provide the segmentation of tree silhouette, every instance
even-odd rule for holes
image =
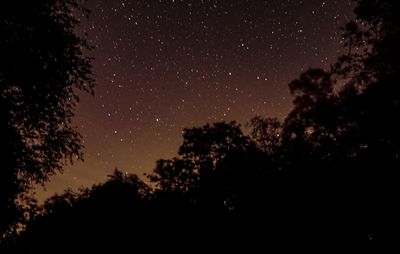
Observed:
[[[395,1],[366,1],[357,1],[355,12],[357,18],[346,25],[344,34],[348,51],[329,71],[317,70],[310,70],[302,74],[299,79],[292,82],[289,87],[295,95],[294,108],[285,121],[283,147],[285,162],[285,170],[289,171],[288,178],[292,187],[299,190],[292,198],[292,202],[305,210],[301,216],[311,222],[307,227],[318,229],[326,235],[321,242],[330,243],[334,240],[337,248],[342,249],[347,245],[354,249],[368,252],[380,250],[395,252],[399,250],[394,241],[399,237],[392,229],[399,224],[398,209],[393,206],[400,194],[398,184],[399,176],[399,125],[396,117],[399,113],[399,77],[398,61],[394,57],[398,51],[399,29],[399,19],[395,14],[399,9],[399,4]],[[325,230],[318,227],[317,220],[324,221]],[[311,212],[318,209],[318,215]]]
[[[107,182],[79,192],[66,191],[49,199],[39,212],[35,211],[26,228],[10,247],[17,252],[44,253],[64,252],[69,253],[81,245],[81,250],[118,252],[127,248],[169,252],[231,252],[236,251],[282,253],[305,251],[313,253],[339,253],[343,252],[366,253],[398,253],[400,249],[398,244],[400,220],[398,202],[400,195],[399,179],[400,127],[397,118],[400,114],[399,68],[397,59],[400,25],[398,14],[400,4],[393,0],[356,0],[356,19],[348,23],[344,29],[346,54],[340,57],[330,70],[309,69],[288,85],[294,97],[294,107],[282,123],[276,119],[258,117],[251,119],[249,135],[244,135],[239,124],[222,122],[184,130],[183,141],[176,157],[158,161],[153,173],[147,176],[152,186],[146,184],[136,176],[115,171]],[[1,140],[2,146],[11,147],[4,162],[17,168],[19,155],[12,152],[23,150],[26,145],[10,123],[0,125],[7,138]],[[6,109],[15,102],[2,99],[1,117],[11,114]],[[4,171],[9,180],[17,176]],[[7,92],[19,92],[13,88]],[[57,246],[66,246],[62,250]]]
[[[151,225],[149,208],[151,207],[148,196],[151,189],[136,176],[116,170],[105,183],[96,185],[89,189],[83,189],[77,192],[68,190],[61,194],[51,197],[40,207],[40,211],[29,223],[26,230],[17,238],[17,244],[9,248],[10,253],[20,253],[24,252],[31,253],[69,253],[78,250],[94,252],[105,251],[122,251],[132,247],[131,243],[135,242],[139,246],[145,247],[146,242],[152,229]]]
[[[399,236],[393,229],[399,227],[400,221],[398,215],[400,211],[395,204],[400,196],[400,189],[398,183],[400,176],[399,170],[400,138],[400,125],[397,117],[400,113],[399,61],[397,57],[399,52],[400,34],[400,20],[397,14],[400,9],[399,1],[385,0],[376,1],[365,0],[357,2],[355,12],[357,19],[352,30],[347,29],[348,38],[353,38],[349,47],[358,48],[360,52],[353,50],[347,59],[349,63],[356,62],[361,68],[349,71],[345,69],[341,72],[350,79],[350,83],[358,93],[351,93],[344,100],[343,108],[349,108],[352,104],[356,107],[351,116],[352,121],[357,121],[357,127],[356,131],[359,142],[357,152],[356,160],[362,170],[359,176],[362,191],[364,199],[362,203],[368,210],[365,214],[368,219],[367,228],[373,242],[383,250],[395,252],[399,251],[397,243]],[[343,62],[339,62],[338,66],[342,67]]]
[[[335,96],[333,92],[333,88],[334,84],[331,77],[331,74],[321,69],[311,69],[301,75],[300,78],[293,81],[289,84],[290,92],[296,96],[293,101],[294,105],[294,109],[289,114],[285,121],[284,132],[286,141],[295,140],[309,141],[310,144],[317,144],[317,140],[325,136],[329,137],[332,133],[332,128],[336,127],[334,114],[335,100]]]
[[[264,152],[270,155],[277,153],[282,142],[282,123],[276,118],[263,118],[258,116],[253,118],[248,125],[251,129],[251,134],[250,136],[252,140],[256,142],[257,146]]]
[[[19,217],[15,201],[18,194],[27,190],[32,183],[42,183],[57,171],[61,171],[62,165],[66,160],[82,159],[80,136],[70,123],[78,99],[77,90],[92,92],[93,84],[90,68],[90,58],[83,56],[83,50],[90,48],[85,40],[75,34],[74,30],[79,21],[72,13],[87,13],[76,0],[61,1],[57,0],[30,1],[18,0],[16,1],[2,1],[0,9],[0,15],[2,19],[0,26],[0,33],[2,37],[0,44],[0,50],[2,58],[0,62],[0,106],[1,156],[2,166],[0,173],[0,234],[6,232],[8,227]]]
[[[258,249],[270,241],[264,238],[266,233],[260,234],[258,233],[266,230],[266,219],[272,212],[267,212],[265,207],[268,191],[273,188],[267,184],[267,179],[272,180],[273,162],[272,155],[258,148],[256,143],[242,132],[239,125],[234,122],[228,123],[221,122],[199,128],[185,129],[183,143],[179,149],[179,156],[170,160],[159,160],[153,174],[149,175],[149,179],[156,184],[155,197],[165,201],[175,211],[176,207],[186,204],[193,209],[189,218],[183,216],[180,220],[199,221],[201,225],[194,226],[189,232],[195,234],[199,240],[204,241],[203,247],[211,248],[212,245],[225,251],[241,248],[249,250],[253,248]],[[278,121],[271,119],[266,120],[268,125],[260,125],[264,120],[260,118],[252,124],[258,128],[254,132],[270,147],[279,145],[275,143],[267,144],[267,140],[276,140],[279,127]],[[202,235],[198,235],[198,230],[206,230],[208,237],[206,241]],[[227,242],[228,247],[223,243]]]
[[[200,128],[185,129],[183,136],[183,143],[179,149],[178,157],[171,160],[159,160],[153,175],[149,175],[149,179],[153,182],[157,184],[158,189],[164,192],[174,192],[179,191],[183,193],[190,192],[191,198],[198,202],[211,204],[223,207],[224,203],[223,198],[219,196],[219,180],[222,166],[225,160],[233,153],[238,154],[245,152],[248,147],[252,145],[249,138],[242,133],[239,125],[234,122],[228,123],[221,122],[211,125],[206,125]]]

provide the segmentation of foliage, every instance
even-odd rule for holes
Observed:
[[[68,191],[47,201],[39,214],[33,217],[12,248],[39,253],[52,253],[62,245],[68,246],[60,251],[71,252],[79,243],[84,249],[92,247],[91,252],[101,250],[120,251],[126,248],[145,248],[150,251],[197,252],[219,251],[228,253],[233,251],[287,253],[303,251],[311,253],[396,253],[400,251],[398,243],[400,222],[398,202],[400,196],[399,149],[400,142],[398,117],[400,113],[399,72],[397,56],[399,35],[398,0],[356,0],[355,17],[344,29],[345,46],[348,50],[329,70],[309,69],[288,85],[293,97],[293,109],[283,122],[273,118],[254,117],[249,123],[250,133],[245,136],[239,124],[222,122],[184,130],[183,141],[176,157],[157,161],[154,172],[148,176],[151,187],[135,176],[116,171],[107,182],[77,193]]]
[[[42,183],[47,180],[49,176],[62,169],[64,162],[82,158],[81,145],[81,137],[71,123],[75,107],[79,100],[77,90],[93,92],[93,81],[91,77],[90,58],[83,55],[83,51],[90,48],[85,40],[75,34],[75,28],[79,22],[79,18],[74,15],[88,14],[76,0],[61,1],[57,0],[44,0],[36,1],[18,0],[16,1],[3,1],[0,5],[0,33],[2,37],[0,44],[0,53],[2,57],[0,63],[0,131],[2,135],[0,140],[2,167],[0,171],[0,232],[4,233],[11,222],[18,218],[18,208],[15,201],[19,193],[25,192],[32,183]]]

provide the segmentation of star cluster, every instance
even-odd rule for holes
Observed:
[[[140,174],[151,171],[157,159],[173,157],[181,141],[181,129],[211,122],[236,120],[242,124],[257,115],[283,118],[291,108],[291,100],[287,87],[288,82],[310,67],[328,67],[341,52],[340,32],[339,27],[351,18],[352,9],[350,0],[178,0],[88,0],[87,7],[92,11],[89,20],[83,20],[78,32],[87,32],[89,41],[95,48],[89,54],[94,57],[93,70],[97,83],[95,96],[82,95],[76,114],[75,122],[84,138],[86,161],[66,167],[64,174],[54,177],[47,187],[50,192],[103,181],[105,176],[116,167],[126,171]]]

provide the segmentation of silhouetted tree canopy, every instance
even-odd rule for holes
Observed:
[[[233,173],[233,170],[224,166],[230,159],[234,155],[242,155],[254,145],[247,136],[242,133],[239,125],[234,122],[229,123],[221,122],[210,125],[206,125],[200,128],[185,129],[183,132],[183,143],[180,147],[178,153],[178,157],[168,160],[159,160],[153,174],[149,175],[149,178],[163,194],[169,193],[174,195],[187,196],[193,202],[200,205],[206,209],[210,206],[219,207],[223,208],[226,203],[222,189],[226,175]]]
[[[1,149],[0,192],[0,234],[4,233],[8,227],[19,215],[15,200],[18,194],[27,190],[32,183],[42,183],[57,171],[61,171],[64,162],[77,158],[82,159],[80,136],[71,124],[71,120],[78,100],[78,90],[93,92],[93,82],[91,74],[90,58],[83,55],[84,50],[90,48],[84,39],[76,35],[74,29],[80,21],[72,13],[80,16],[87,13],[77,0],[43,0],[37,1],[17,0],[15,1],[2,1],[0,5],[0,33],[2,38],[0,42],[0,131],[1,135],[0,144]]]
[[[283,147],[286,169],[297,179],[291,185],[300,191],[293,200],[307,205],[307,213],[319,208],[319,214],[305,217],[314,220],[321,218],[323,208],[333,223],[325,224],[329,238],[336,239],[338,247],[347,242],[356,251],[374,252],[381,251],[395,252],[400,250],[396,243],[400,235],[393,230],[400,225],[398,216],[399,210],[395,204],[400,197],[399,179],[399,122],[396,118],[400,115],[399,70],[397,57],[400,34],[398,13],[400,5],[397,1],[367,1],[356,1],[356,19],[348,23],[344,29],[345,45],[348,49],[345,55],[341,56],[331,70],[325,71],[312,69],[304,73],[289,85],[294,97],[294,108],[285,121]],[[339,228],[346,228],[345,233]]]
[[[270,155],[276,154],[281,146],[282,140],[282,123],[276,118],[264,118],[257,116],[252,119],[248,125],[251,129],[250,137],[262,151]]]
[[[274,160],[271,154],[265,154],[248,136],[243,134],[239,125],[234,122],[229,123],[222,122],[211,125],[206,125],[200,128],[185,129],[183,143],[179,150],[179,156],[170,160],[159,160],[153,174],[149,175],[149,179],[156,184],[155,197],[172,202],[185,202],[195,206],[205,214],[216,220],[222,220],[222,216],[235,216],[246,211],[254,211],[253,208],[262,206],[261,198],[266,190],[265,181],[273,167]],[[269,138],[269,135],[276,135],[275,131],[271,130],[278,126],[257,126],[260,138],[271,140],[277,136]],[[272,120],[273,124],[278,124]]]
[[[346,53],[328,70],[310,68],[288,85],[293,97],[293,109],[283,121],[273,118],[254,117],[247,125],[248,136],[239,124],[222,122],[183,130],[183,142],[175,158],[158,160],[153,173],[147,176],[151,183],[147,184],[136,176],[115,171],[106,182],[78,192],[66,191],[47,200],[43,206],[33,206],[25,230],[13,239],[14,243],[7,246],[11,251],[36,253],[73,252],[79,245],[82,250],[119,252],[126,249],[185,253],[212,252],[311,253],[400,253],[399,239],[400,213],[398,202],[400,198],[400,120],[399,62],[397,58],[400,43],[400,4],[394,0],[356,0],[355,18],[343,28]],[[16,151],[24,147],[24,143],[11,126],[5,126],[4,131]]]
[[[99,252],[104,251],[122,251],[134,246],[146,248],[146,242],[137,242],[141,240],[146,241],[152,231],[150,218],[147,213],[151,210],[149,200],[150,188],[135,175],[126,174],[116,169],[105,183],[96,185],[89,189],[82,189],[78,191],[68,190],[61,194],[49,198],[38,210],[36,217],[29,222],[27,229],[19,237],[17,246],[9,251],[17,253],[69,253],[79,251]],[[138,244],[131,245],[134,241]],[[146,224],[150,224],[149,228]]]

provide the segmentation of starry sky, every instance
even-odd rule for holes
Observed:
[[[38,187],[38,197],[42,198],[70,187],[88,186],[106,180],[106,176],[116,168],[140,175],[151,172],[157,159],[174,157],[182,140],[182,129],[219,121],[235,120],[243,124],[256,115],[284,118],[291,108],[291,98],[286,85],[309,67],[329,68],[341,51],[341,34],[339,28],[352,18],[352,0],[145,0],[88,0],[85,5],[92,11],[89,20],[83,20],[77,32],[81,34],[87,32],[89,42],[96,47],[88,54],[94,57],[93,70],[96,81],[95,97],[81,93],[81,101],[77,108],[74,123],[83,136],[85,160],[65,167],[64,172],[53,177],[44,190]]]

